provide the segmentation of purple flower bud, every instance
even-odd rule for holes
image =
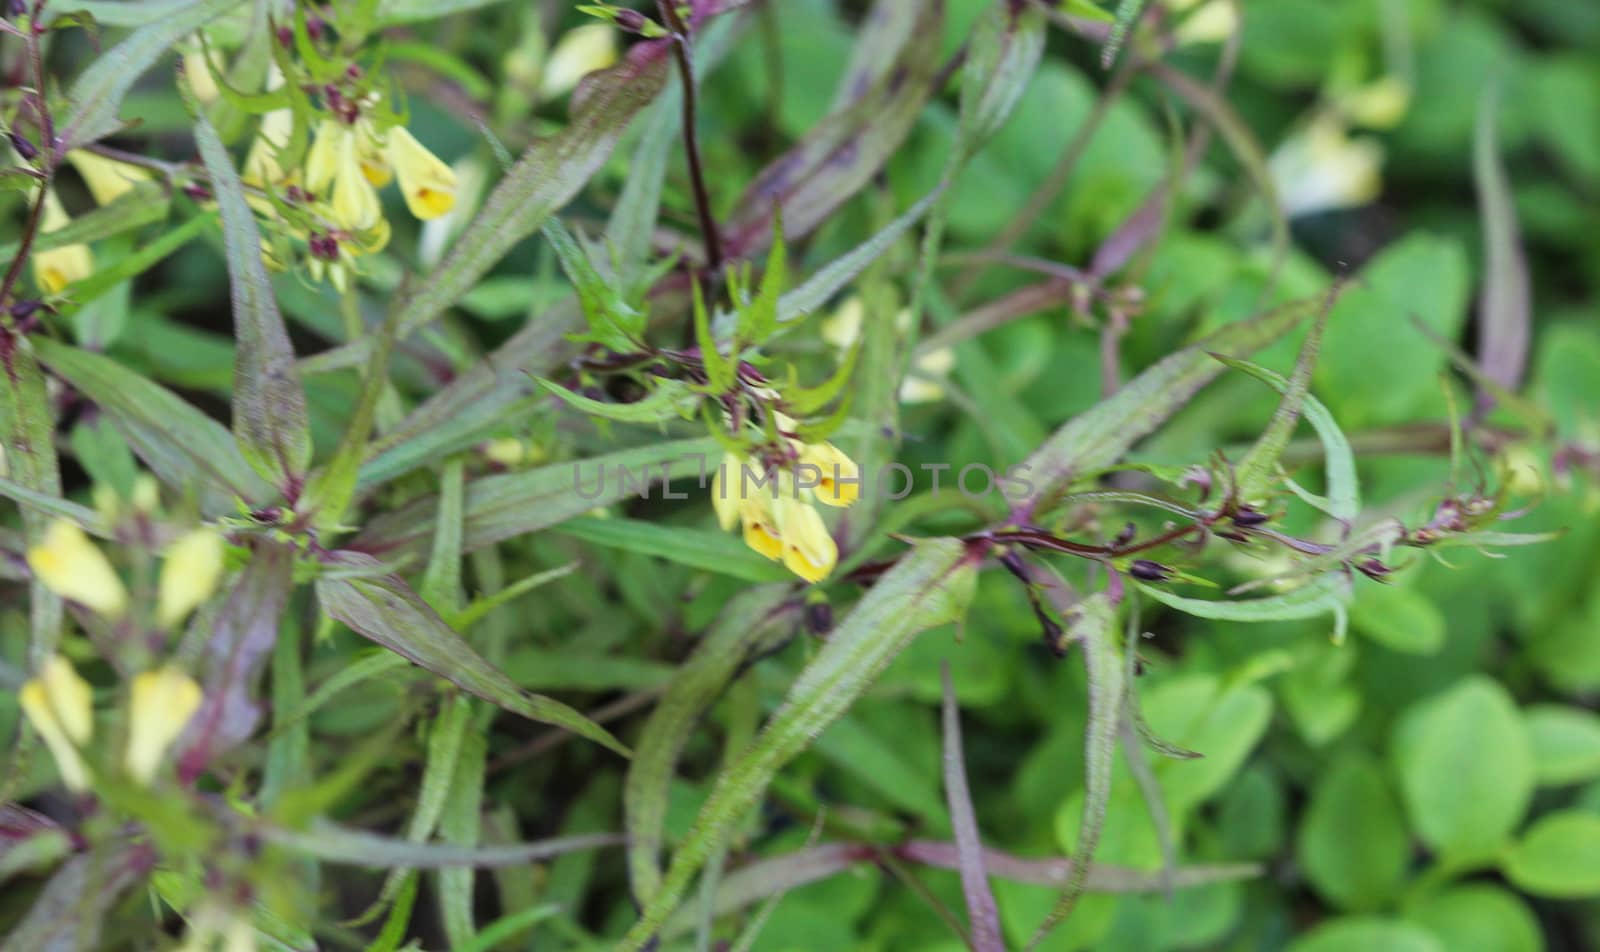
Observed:
[[[643,33],[647,28],[648,19],[637,11],[624,9],[616,11],[614,18],[615,24],[622,30],[636,34]]]
[[[1231,517],[1233,524],[1243,527],[1251,527],[1263,524],[1270,518],[1267,514],[1249,507],[1243,507]]]
[[[832,609],[830,603],[818,601],[807,605],[805,614],[806,624],[809,631],[816,635],[825,635],[833,629],[834,622]]]
[[[30,161],[37,156],[39,150],[26,138],[17,132],[13,131],[8,134],[11,144],[20,156],[26,161]]]
[[[1376,558],[1369,558],[1356,564],[1355,568],[1368,577],[1376,581],[1386,581],[1387,577],[1394,571]]]
[[[1173,577],[1173,572],[1169,567],[1154,561],[1143,559],[1137,559],[1130,563],[1128,571],[1134,578],[1144,581],[1155,582],[1165,581]]]

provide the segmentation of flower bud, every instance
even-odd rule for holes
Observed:
[[[1130,564],[1128,570],[1133,577],[1142,581],[1157,582],[1168,580],[1173,577],[1173,571],[1168,567],[1160,563],[1145,559],[1135,559]]]
[[[171,665],[135,676],[131,684],[129,733],[124,765],[127,773],[141,783],[149,784],[159,769],[168,750],[201,704],[202,692],[198,684],[186,674]]]
[[[92,737],[92,691],[63,656],[53,655],[46,659],[36,676],[24,683],[18,696],[21,708],[52,754],[63,782],[70,790],[81,791],[88,788],[88,772],[77,750]]]
[[[224,545],[221,536],[211,529],[200,528],[186,534],[167,548],[159,580],[157,620],[164,627],[174,627],[214,593],[223,568]]]
[[[84,605],[105,618],[112,619],[120,617],[126,609],[127,595],[121,581],[106,558],[75,523],[58,518],[49,525],[41,543],[27,550],[27,561],[34,575],[51,591],[61,597]]]
[[[614,64],[618,55],[614,30],[609,24],[593,23],[574,28],[563,35],[552,50],[544,69],[540,93],[543,99],[556,98],[574,89],[583,77],[592,72],[604,69]]]
[[[77,243],[35,252],[32,258],[35,279],[42,290],[51,295],[58,294],[68,286],[89,276],[93,270],[93,257],[87,244]],[[41,233],[48,234],[66,226],[70,219],[53,191],[46,191],[41,223]]]
[[[67,154],[67,158],[84,180],[98,205],[107,205],[133,189],[137,183],[151,180],[151,175],[148,170],[123,162],[116,161],[82,149],[75,149]]]

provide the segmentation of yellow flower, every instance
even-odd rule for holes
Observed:
[[[70,284],[87,278],[93,271],[93,259],[88,245],[78,243],[33,253],[32,262],[36,281],[47,294],[58,294]],[[65,226],[71,221],[53,191],[46,191],[41,222],[41,233],[48,234]]]
[[[818,582],[832,572],[837,560],[837,546],[816,510],[806,502],[791,493],[781,493],[773,505],[782,546],[783,565],[810,583]]]
[[[164,627],[173,627],[214,593],[223,568],[224,545],[221,536],[211,529],[199,528],[186,534],[167,548],[159,580],[157,621]]]
[[[371,184],[376,188],[383,188],[393,179],[393,173],[383,149],[383,143],[376,135],[369,121],[363,120],[357,131],[358,155],[363,173]]]
[[[731,531],[740,521],[741,505],[743,498],[741,493],[743,461],[732,453],[725,453],[721,464],[714,475],[712,487],[713,506],[720,526],[724,531]]]
[[[943,399],[945,395],[944,385],[940,381],[948,376],[955,366],[955,355],[950,347],[941,347],[914,359],[913,364],[914,373],[909,375],[903,380],[899,393],[900,401],[907,404],[932,403]]]
[[[106,558],[75,523],[58,518],[50,524],[40,544],[29,549],[26,556],[30,568],[45,586],[60,597],[83,604],[104,617],[114,619],[121,616],[126,607],[127,595],[121,581]]]
[[[289,109],[280,109],[266,113],[261,119],[256,136],[246,157],[241,177],[245,184],[261,187],[275,186],[290,180],[291,175],[284,170],[276,157],[287,145],[293,134],[293,112]]]
[[[220,92],[203,50],[196,48],[183,53],[182,58],[183,72],[196,99],[203,105],[208,105],[219,98]]]
[[[319,124],[305,160],[305,183],[308,190],[319,198],[325,197],[329,187],[334,181],[339,172],[339,165],[344,142],[350,135],[349,128],[337,120],[329,118]]]
[[[1286,213],[1292,217],[1325,210],[1363,205],[1376,198],[1381,190],[1382,145],[1371,139],[1350,137],[1341,122],[1332,116],[1322,116],[1284,142],[1270,157],[1269,168]]]
[[[771,500],[757,492],[749,495],[740,505],[739,514],[742,525],[743,540],[747,546],[767,559],[776,561],[783,556],[784,547],[779,535],[776,516]]]
[[[1396,76],[1385,76],[1350,93],[1341,104],[1346,114],[1357,124],[1373,128],[1393,128],[1404,118],[1409,108],[1412,92],[1408,84]]]
[[[818,482],[815,488],[816,500],[828,506],[847,507],[856,501],[859,496],[860,482],[859,468],[854,460],[830,443],[825,442],[820,444],[806,444],[800,452],[800,464],[816,467],[818,474]]]
[[[257,948],[254,929],[247,915],[208,903],[199,908],[190,918],[183,943],[176,952],[254,952]]]
[[[554,48],[545,66],[540,91],[544,98],[551,99],[559,97],[575,88],[583,77],[592,72],[607,68],[615,63],[618,55],[614,29],[608,24],[596,23],[574,28],[563,35]]]
[[[457,183],[455,172],[445,163],[429,151],[405,128],[398,126],[390,130],[385,153],[397,176],[407,206],[413,216],[424,221],[440,217],[450,211],[455,202]]]
[[[106,205],[132,190],[137,183],[152,180],[148,170],[130,164],[109,159],[82,149],[77,149],[68,153],[67,158],[85,181],[97,204]]]
[[[129,775],[146,785],[151,781],[160,767],[169,747],[179,736],[201,703],[203,695],[199,685],[186,674],[171,665],[134,676],[130,692],[130,726],[124,765]]]
[[[1201,44],[1225,41],[1238,30],[1238,17],[1233,0],[1211,0],[1198,10],[1183,19],[1176,30],[1175,38],[1180,45],[1195,43]],[[1196,5],[1197,0],[1185,0],[1176,5],[1178,10],[1185,10]]]
[[[63,783],[71,790],[80,791],[88,788],[88,772],[77,750],[92,737],[92,695],[90,687],[76,672],[68,661],[60,655],[53,655],[46,659],[37,675],[23,684],[19,696],[19,703],[25,715],[44,741],[56,762]]]
[[[335,220],[341,227],[354,231],[365,231],[375,226],[383,214],[376,191],[362,169],[354,131],[345,130],[338,144],[339,151],[336,176],[333,183],[332,204]]]

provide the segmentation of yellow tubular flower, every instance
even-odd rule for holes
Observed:
[[[127,595],[121,581],[106,558],[75,523],[60,518],[50,524],[40,544],[29,549],[25,556],[34,575],[49,589],[60,597],[82,604],[110,620],[120,617],[126,609]]]
[[[856,462],[832,444],[826,443],[804,446],[800,454],[800,462],[817,468],[820,475],[819,481],[814,490],[817,501],[833,507],[847,507],[859,499],[860,473]]]
[[[21,708],[52,754],[63,782],[71,790],[80,791],[88,788],[88,772],[76,749],[88,743],[92,735],[92,690],[64,657],[53,655],[45,661],[37,675],[24,684],[18,695]]]
[[[740,489],[741,483],[741,460],[732,453],[725,453],[722,462],[713,479],[712,490],[712,502],[721,528],[725,531],[730,531],[739,523],[742,497]]]
[[[223,568],[224,545],[221,536],[213,530],[202,528],[189,532],[167,548],[159,580],[157,620],[164,627],[173,627],[214,593]]]
[[[837,546],[816,510],[803,500],[797,499],[790,493],[781,493],[774,506],[783,548],[783,564],[789,570],[809,582],[815,583],[827,577],[837,562]]]
[[[242,181],[247,184],[262,187],[279,184],[289,179],[277,160],[278,153],[286,146],[293,134],[293,112],[289,108],[269,112],[262,116],[258,130],[242,169]]]
[[[80,243],[68,245],[33,253],[32,262],[36,281],[47,294],[58,294],[69,285],[88,277],[93,269],[93,258],[88,246]],[[41,222],[41,233],[48,234],[65,226],[71,221],[53,191],[46,191]]]
[[[339,163],[345,141],[351,133],[348,127],[333,119],[324,119],[318,126],[313,142],[307,153],[305,161],[306,189],[319,198],[323,198],[339,172]]]
[[[369,121],[363,120],[356,131],[359,158],[363,174],[375,188],[382,188],[392,181],[393,173],[384,150],[382,141],[374,131]]]
[[[413,216],[424,221],[440,217],[454,207],[457,185],[456,175],[450,167],[429,151],[404,128],[397,126],[389,132],[386,155],[396,174],[407,206]]]
[[[129,736],[124,765],[128,774],[143,784],[149,784],[159,769],[171,744],[176,740],[201,703],[203,695],[199,685],[186,674],[171,665],[135,676],[131,684]]]
[[[540,91],[542,98],[556,98],[574,89],[583,77],[592,72],[607,68],[615,63],[618,55],[614,29],[608,24],[596,23],[575,28],[564,34],[554,47],[544,69]]]
[[[743,541],[750,548],[767,559],[776,561],[784,555],[784,546],[780,536],[775,512],[770,500],[758,493],[751,493],[740,505],[740,517],[742,524]]]
[[[137,183],[152,180],[148,170],[126,163],[106,158],[79,148],[68,153],[67,158],[85,181],[97,204],[107,205],[132,189]]]
[[[347,130],[340,141],[337,171],[333,186],[332,203],[335,220],[344,228],[354,231],[365,231],[376,225],[382,214],[377,193],[362,171],[357,149],[355,134]]]

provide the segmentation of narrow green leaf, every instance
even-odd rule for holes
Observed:
[[[556,136],[539,140],[524,154],[486,200],[482,210],[463,231],[445,260],[407,297],[400,311],[399,335],[402,339],[438,316],[465,293],[516,244],[538,230],[552,214],[573,197],[605,161],[632,117],[658,96],[667,76],[669,40],[637,44],[622,63],[586,81],[573,101],[571,122]]]
[[[325,611],[357,633],[405,657],[467,691],[523,717],[565,728],[628,757],[629,751],[608,732],[569,707],[552,699],[524,692],[499,669],[482,657],[397,576],[388,575],[370,579],[318,580],[315,590]],[[357,552],[338,552],[331,558],[334,564],[375,566],[377,560]]]
[[[237,6],[237,0],[195,0],[138,22],[146,23],[113,48],[99,55],[67,92],[73,109],[57,129],[65,149],[81,147],[117,132],[121,125],[118,115],[123,99],[136,80],[158,60],[169,47],[217,15]]]
[[[941,663],[944,783],[951,824],[961,866],[960,873],[974,952],[1005,952],[998,911],[985,869],[981,835],[974,810],[967,778],[961,733],[959,710],[947,660]]]
[[[726,840],[740,818],[759,800],[779,769],[812,744],[816,737],[848,709],[889,663],[921,631],[960,619],[976,585],[976,566],[963,544],[950,538],[922,541],[876,584],[836,630],[790,688],[784,704],[774,713],[749,749],[724,770],[636,924],[622,940],[623,949],[642,949],[680,904],[697,871]]]
[[[1149,0],[1122,0],[1115,13],[1111,33],[1102,49],[1101,64],[1103,68],[1111,68],[1130,31],[1141,17],[1149,3]]]
[[[1222,370],[1213,355],[1238,357],[1267,346],[1318,309],[1321,298],[1307,298],[1226,326],[1155,364],[1131,380],[1110,397],[1064,424],[1022,464],[1033,489],[1016,510],[1031,513],[1082,474],[1113,465],[1138,441],[1166,420]]]
[[[475,732],[466,736],[444,807],[440,831],[443,838],[448,844],[465,849],[477,848],[481,833],[481,814],[488,739],[482,732]],[[438,873],[438,901],[445,930],[451,948],[456,949],[472,944],[476,929],[473,913],[473,891],[474,869],[468,865],[441,869]]]
[[[639,348],[643,342],[637,338],[644,325],[646,315],[628,305],[619,290],[601,274],[574,237],[557,218],[551,217],[542,225],[543,236],[555,252],[561,267],[577,293],[580,306],[589,325],[588,338],[610,350],[625,352]]]
[[[471,481],[466,488],[463,546],[468,551],[554,525],[630,496],[651,493],[650,481],[696,475],[708,478],[721,456],[716,441],[707,438],[661,443],[583,460],[557,463],[522,472],[493,475]],[[353,547],[392,558],[406,549],[420,550],[433,531],[438,500],[429,497],[374,520],[356,539]]]
[[[939,47],[943,31],[944,3],[923,1],[914,3],[920,13],[918,28],[910,32],[892,64],[856,102],[816,123],[792,148],[767,165],[747,187],[724,226],[723,238],[731,257],[748,258],[759,252],[774,233],[774,219],[781,214],[785,238],[792,241],[812,232],[840,206],[870,182],[908,137],[933,89],[939,70]],[[908,4],[914,0],[884,0],[889,4]],[[868,31],[861,42],[873,42],[875,34]]]
[[[0,360],[4,373],[0,375],[0,445],[5,453],[3,472],[15,480],[15,489],[4,494],[22,501],[24,494],[33,501],[20,511],[26,545],[39,544],[50,518],[44,506],[61,496],[60,468],[54,441],[55,422],[44,379],[34,349],[7,330],[0,332]],[[54,653],[60,634],[63,611],[62,601],[38,577],[29,577],[30,648],[36,661]]]
[[[395,952],[406,935],[419,886],[420,878],[415,871],[409,871],[402,878],[402,884],[378,937],[366,947],[365,952]]]
[[[577,393],[549,380],[536,378],[541,386],[570,406],[589,415],[622,422],[643,423],[659,423],[674,419],[691,419],[702,398],[688,389],[688,385],[679,380],[663,379],[656,382],[652,391],[642,399],[629,403],[614,403],[595,400]]]
[[[1113,762],[1122,718],[1122,703],[1126,688],[1123,663],[1118,645],[1119,637],[1115,624],[1115,608],[1104,592],[1091,595],[1076,607],[1067,635],[1082,647],[1089,684],[1088,726],[1085,735],[1085,791],[1077,842],[1071,854],[1069,872],[1061,895],[1028,944],[1033,948],[1072,912],[1083,892],[1104,825],[1111,792]]]
[[[1337,286],[1329,294],[1327,304],[1314,321],[1300,352],[1287,387],[1282,390],[1282,398],[1266,428],[1236,466],[1235,477],[1238,495],[1246,502],[1258,503],[1265,501],[1273,484],[1278,461],[1293,434],[1308,396],[1312,372],[1320,347],[1329,309],[1337,295]]]
[[[262,477],[283,489],[299,485],[310,463],[312,450],[305,395],[296,370],[294,353],[263,262],[261,233],[230,155],[204,114],[195,118],[195,137],[201,158],[209,174],[222,220],[236,343],[233,395],[233,430],[245,457]]]
[[[1352,447],[1326,406],[1308,393],[1302,397],[1302,411],[1324,447],[1328,514],[1347,522],[1353,520],[1360,510],[1359,484]],[[1246,373],[1284,393],[1290,388],[1290,381],[1275,372],[1249,361],[1218,355],[1213,355],[1229,367]]]
[[[437,828],[457,776],[463,743],[472,713],[472,703],[466,695],[455,695],[445,699],[429,728],[426,755],[416,803],[405,832],[406,842],[425,843]],[[414,871],[404,867],[395,867],[387,874],[379,896],[369,911],[373,914],[397,896],[406,885],[416,888],[411,882]]]
[[[1004,124],[1032,79],[1044,50],[1046,25],[1043,11],[1037,4],[993,3],[978,21],[969,43],[967,60],[963,72],[956,161],[963,162],[979,151]]]
[[[438,514],[431,552],[422,583],[421,595],[435,610],[448,617],[459,610],[461,597],[462,529],[464,462],[458,458],[446,462],[441,476]]]
[[[783,568],[749,549],[735,535],[715,530],[663,525],[650,521],[613,518],[578,518],[552,527],[556,532],[608,547],[640,553],[754,582],[782,581],[790,577]]]
[[[235,497],[254,502],[266,499],[270,492],[245,461],[232,435],[221,425],[169,391],[107,357],[40,337],[32,340],[40,359],[108,415],[136,453],[164,483],[176,487],[198,486],[209,513],[232,513]]]
[[[136,277],[163,261],[192,239],[209,229],[214,220],[210,214],[201,214],[187,220],[180,225],[139,246],[135,251],[104,267],[98,267],[84,280],[74,283],[66,293],[75,305],[81,307],[98,298],[121,283]]]
[[[677,78],[673,75],[651,109],[644,129],[628,167],[628,175],[606,226],[606,236],[616,251],[620,275],[625,281],[641,268],[649,255],[658,217],[669,162],[678,141],[681,124],[683,90]]]
[[[404,866],[419,869],[436,869],[450,867],[490,868],[523,865],[576,851],[620,845],[623,837],[613,834],[594,834],[565,837],[524,844],[466,847],[443,844],[417,844],[398,839],[346,828],[327,821],[318,821],[305,831],[264,824],[257,828],[263,839],[291,851],[334,863],[376,869]]]
[[[1310,618],[1333,612],[1339,620],[1339,631],[1343,630],[1344,607],[1350,598],[1351,583],[1341,572],[1330,572],[1285,593],[1254,599],[1216,600],[1195,599],[1177,595],[1156,586],[1136,582],[1141,591],[1157,601],[1196,617],[1228,621],[1259,622]]]
[[[747,590],[731,599],[688,659],[684,662],[651,712],[640,735],[634,759],[629,763],[623,797],[628,838],[628,866],[634,897],[640,904],[647,903],[659,888],[661,876],[659,857],[671,783],[679,756],[696,724],[741,665],[771,638],[795,624],[792,608],[784,609],[789,587],[773,585]]]
[[[395,339],[396,317],[392,312],[376,332],[377,343],[369,355],[358,400],[334,455],[310,480],[302,505],[305,509],[316,513],[316,523],[319,529],[330,532],[340,525],[356,491],[379,403],[388,385],[388,367]]]
[[[109,204],[74,217],[63,227],[36,236],[32,249],[35,253],[73,244],[93,242],[118,235],[166,219],[170,208],[170,197],[166,189],[153,182],[138,182],[128,191]],[[11,260],[20,250],[18,242],[0,243],[0,260]]]

